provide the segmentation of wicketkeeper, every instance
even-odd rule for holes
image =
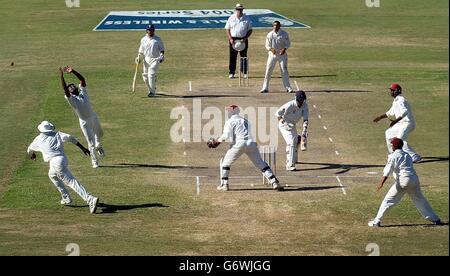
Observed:
[[[215,148],[219,146],[221,142],[223,142],[231,138],[232,139],[232,143],[223,160],[221,167],[221,174],[222,176],[220,185],[216,188],[219,190],[227,191],[229,187],[229,177],[231,165],[243,154],[246,154],[253,163],[263,174],[271,185],[274,190],[280,191],[284,189],[280,184],[269,165],[262,160],[257,144],[251,136],[251,128],[248,120],[239,115],[240,110],[238,106],[232,105],[226,108],[229,119],[225,122],[223,134],[217,140],[212,138],[207,143],[208,147]]]
[[[164,46],[163,42],[159,36],[155,35],[155,25],[149,25],[146,29],[146,35],[141,39],[140,46],[138,51],[138,55],[135,59],[136,64],[138,65],[143,58],[143,74],[142,72],[143,79],[148,89],[148,97],[153,97],[156,93],[156,83],[157,73],[159,69],[159,65],[165,60],[164,53],[165,53]]]
[[[306,101],[306,93],[300,90],[296,92],[295,99],[286,103],[277,110],[275,116],[277,116],[279,121],[279,129],[286,142],[286,170],[291,171],[296,171],[296,164],[298,160],[298,144],[303,152],[307,150],[307,143],[309,119],[309,112],[308,105]],[[303,119],[303,125],[301,134],[298,135],[296,125],[302,117]]]

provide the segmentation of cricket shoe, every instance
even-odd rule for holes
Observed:
[[[228,191],[229,189],[228,184],[219,184],[221,185],[217,186],[217,190],[222,191]]]
[[[106,154],[103,148],[101,147],[100,146],[97,150],[97,154],[98,152],[99,156],[104,157],[106,156]]]
[[[381,225],[380,221],[372,220],[368,222],[368,226],[371,227],[381,227]]]
[[[288,93],[292,93],[295,91],[291,88],[289,88],[285,91]]]
[[[66,194],[62,195],[62,197],[60,203],[62,205],[67,205],[71,203],[72,201],[72,200],[69,194]]]
[[[235,75],[233,74],[229,74],[228,78],[230,79],[234,79],[235,77]]]
[[[278,180],[277,180],[273,183],[272,184],[272,188],[273,190],[282,191],[285,189],[279,184]]]
[[[300,150],[302,151],[306,151],[307,149],[307,142],[303,140],[302,141],[300,145]]]
[[[286,170],[289,171],[296,171],[296,167],[294,166],[288,166],[290,165],[286,166]]]
[[[92,161],[92,168],[96,169],[97,167],[98,169],[99,165],[97,161]]]
[[[438,220],[437,220],[433,222],[434,224],[439,226],[443,225],[443,224],[439,218]]]
[[[89,210],[91,214],[94,214],[96,211],[98,206],[99,200],[99,198],[97,197],[92,197],[89,203]]]
[[[260,93],[268,93],[270,92],[266,89],[262,89],[261,91],[260,89]]]

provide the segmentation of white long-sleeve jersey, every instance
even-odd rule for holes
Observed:
[[[250,124],[248,120],[238,115],[232,115],[225,123],[223,132],[222,136],[218,138],[218,142],[223,142],[231,138],[232,144],[240,145],[245,143],[254,142],[251,133],[251,128]]]
[[[44,162],[48,162],[54,157],[58,156],[62,156],[66,157],[64,150],[64,143],[69,141],[74,144],[78,143],[77,139],[70,135],[62,132],[51,132],[47,133],[42,133],[36,137],[27,149],[27,153],[30,154],[34,152],[40,152],[43,154],[43,158]]]
[[[286,122],[284,123],[296,125],[302,117],[304,121],[310,120],[309,119],[309,110],[308,105],[306,101],[304,101],[302,106],[298,107],[297,101],[295,99],[293,100],[288,102],[282,106],[276,111],[275,115],[279,118],[281,117]]]

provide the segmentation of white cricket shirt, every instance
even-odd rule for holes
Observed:
[[[407,153],[400,149],[398,149],[388,156],[388,160],[386,165],[383,171],[383,176],[388,176],[392,173],[394,173],[394,176],[409,176],[416,175],[416,171],[413,167],[413,162],[411,156]]]
[[[147,35],[145,35],[141,40],[140,46],[138,52],[146,57],[153,58],[157,58],[159,57],[161,52],[164,51],[164,46],[163,42],[159,36],[155,35],[154,34],[152,38]]]
[[[266,42],[265,46],[268,51],[272,48],[273,48],[278,52],[284,48],[288,49],[290,46],[290,41],[288,33],[280,29],[277,34],[274,30],[270,31],[266,37]]]
[[[403,123],[410,123],[415,124],[415,120],[413,116],[411,107],[409,103],[402,95],[399,95],[395,97],[391,108],[386,112],[386,116],[391,117],[395,117],[396,119],[400,117],[404,118],[398,122]]]
[[[218,142],[223,142],[232,137],[233,144],[238,144],[252,142],[254,141],[251,134],[251,127],[249,121],[239,115],[232,115],[225,123],[223,132],[222,136],[218,138]]]
[[[303,117],[304,122],[305,121],[309,119],[309,110],[308,105],[306,101],[304,101],[302,106],[298,108],[297,102],[295,99],[293,100],[288,102],[282,106],[276,111],[275,116],[278,117],[282,117],[286,123],[291,124],[297,124],[299,120]]]
[[[225,26],[225,29],[230,30],[231,36],[237,38],[241,38],[245,37],[250,30],[252,30],[252,26],[251,19],[247,15],[243,14],[241,18],[238,18],[235,13],[229,17]]]
[[[65,156],[64,147],[64,143],[68,141],[76,145],[79,142],[74,137],[68,134],[61,132],[50,132],[48,133],[42,133],[36,137],[27,149],[27,153],[30,154],[33,152],[41,152],[43,155],[43,160],[48,163],[53,157],[60,156]]]
[[[72,95],[69,97],[65,96],[65,98],[72,107],[80,119],[85,120],[86,120],[91,117],[95,114],[90,103],[87,88],[80,85],[79,86],[79,94],[78,96]]]

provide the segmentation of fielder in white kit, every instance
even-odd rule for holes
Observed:
[[[68,167],[68,160],[64,150],[64,142],[70,142],[78,146],[87,156],[91,153],[72,136],[62,132],[56,131],[54,125],[44,120],[38,127],[38,129],[41,133],[33,141],[27,149],[28,154],[32,160],[36,160],[36,156],[35,152],[42,152],[44,162],[49,162],[49,169],[48,176],[61,195],[61,205],[71,204],[72,200],[69,193],[65,187],[64,184],[73,189],[84,201],[88,203],[91,213],[95,213],[99,199],[89,194],[86,190],[71,173]]]
[[[399,84],[392,84],[390,88],[390,94],[394,99],[392,106],[386,113],[381,115],[372,120],[376,123],[382,119],[387,118],[392,120],[389,128],[386,130],[385,135],[388,152],[391,153],[393,152],[391,145],[392,138],[396,137],[402,139],[404,143],[404,151],[411,155],[413,162],[416,163],[422,159],[420,155],[416,152],[413,149],[406,141],[410,133],[415,129],[416,125],[415,120],[413,116],[411,107],[408,101],[401,95],[402,89]]]
[[[215,148],[221,144],[219,143],[232,139],[232,143],[223,160],[221,167],[221,174],[222,176],[220,185],[216,188],[219,190],[227,191],[229,187],[229,177],[231,165],[243,154],[246,154],[253,163],[263,174],[271,185],[274,190],[282,191],[283,189],[269,165],[262,160],[257,144],[251,136],[251,128],[248,120],[239,115],[240,110],[238,106],[234,105],[230,105],[227,109],[229,119],[225,122],[223,134],[216,140],[211,138],[207,143],[210,148]]]
[[[155,34],[155,25],[149,25],[146,29],[146,35],[141,39],[140,46],[138,51],[138,55],[135,60],[136,64],[140,63],[141,59],[143,59],[143,79],[148,89],[148,97],[153,97],[156,93],[156,83],[157,73],[159,69],[159,65],[165,60],[164,54],[165,52],[164,48],[164,44],[160,37]]]
[[[103,158],[106,154],[101,144],[101,140],[103,136],[103,131],[96,113],[93,111],[88,94],[87,86],[85,78],[71,67],[67,66],[64,69],[60,68],[61,78],[61,83],[65,94],[65,98],[72,107],[79,118],[79,123],[82,131],[87,141],[90,153],[92,166],[94,169],[99,167],[96,151]],[[68,73],[72,73],[80,80],[79,89],[72,83],[67,86],[64,78],[64,72]]]
[[[282,24],[278,21],[273,21],[273,30],[269,32],[266,38],[265,46],[268,52],[268,58],[266,68],[265,77],[261,93],[269,93],[269,83],[275,66],[278,61],[279,64],[284,88],[289,93],[295,92],[290,85],[288,69],[288,61],[287,50],[290,46],[290,41],[288,33],[280,29]]]
[[[309,109],[306,100],[306,96],[305,92],[300,90],[296,92],[296,95],[294,100],[288,102],[279,108],[275,114],[278,118],[279,122],[279,129],[286,143],[286,170],[291,171],[296,171],[296,164],[298,160],[298,145],[300,145],[302,151],[307,151],[307,143],[309,120]],[[302,117],[303,119],[302,135],[298,135],[296,125]]]
[[[369,222],[367,226],[374,227],[379,227],[381,224],[381,220],[386,212],[400,202],[405,193],[409,195],[423,217],[437,225],[441,225],[441,220],[435,213],[427,200],[424,196],[421,191],[419,179],[413,167],[413,162],[411,157],[409,154],[402,150],[404,141],[398,138],[394,138],[390,141],[394,152],[389,155],[387,163],[383,171],[383,177],[381,183],[377,186],[377,191],[381,190],[389,175],[393,174],[395,182],[386,195],[380,207],[376,218]]]

